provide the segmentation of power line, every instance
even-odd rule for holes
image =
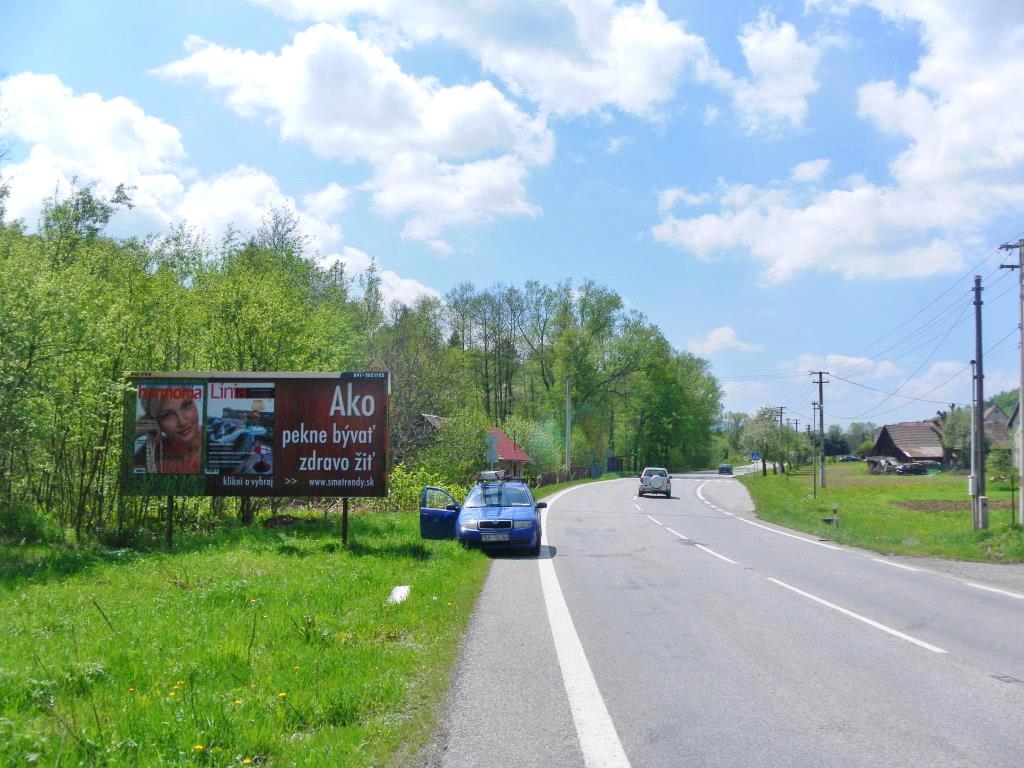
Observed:
[[[979,267],[999,252],[998,246],[972,266],[962,275],[953,282],[950,286],[912,315],[905,321],[894,328],[855,352],[854,356],[861,354],[891,335],[926,311],[959,285],[961,281],[973,275]],[[1023,231],[1020,235],[1024,235]]]
[[[916,397],[900,394],[897,392],[890,392],[867,385],[839,376],[838,374],[832,373],[832,376],[845,382],[861,388],[882,394],[888,395],[890,397],[897,397],[911,401],[933,403],[941,405],[946,405],[949,401],[931,400],[921,397]]]
[[[894,394],[899,392],[906,384],[910,382],[933,357],[961,320],[961,318],[957,318],[944,335],[931,351],[905,380],[896,388],[895,392],[888,395],[875,406],[850,419],[858,419],[866,417],[886,403]],[[963,310],[966,311],[969,305],[964,305]]]
[[[925,397],[944,387],[957,378],[967,372],[971,365],[967,364],[958,370],[946,379],[921,394],[921,396],[913,399],[919,401],[932,403],[939,402],[944,405],[949,403],[945,401],[926,400]],[[984,354],[988,355],[1002,345],[1010,338],[1018,333],[1018,329],[1015,328],[986,350]],[[887,415],[906,407],[906,403],[893,408],[879,413],[873,414],[875,417]],[[856,417],[851,417],[835,416],[834,418],[851,421],[856,420]],[[968,405],[967,403],[957,402],[957,405],[964,406]]]

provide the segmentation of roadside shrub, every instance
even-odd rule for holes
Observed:
[[[0,537],[7,539],[37,543],[51,541],[57,538],[56,532],[52,526],[33,506],[16,504],[10,507],[0,508]]]
[[[380,511],[416,512],[419,508],[421,490],[426,486],[442,487],[450,492],[460,502],[468,492],[468,487],[450,483],[426,466],[409,467],[402,462],[394,466],[390,475],[389,486],[389,496],[385,499],[374,499],[368,502],[371,508]]]

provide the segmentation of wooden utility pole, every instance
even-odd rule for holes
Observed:
[[[829,382],[823,380],[823,376],[830,373],[826,371],[813,371],[809,374],[817,376],[818,394],[819,392],[818,409],[820,448],[819,457],[820,485],[823,489],[826,487],[825,458],[824,418],[823,393],[823,384]]]
[[[1000,246],[1000,250],[1008,250],[1017,249],[1019,261],[1017,265],[1001,265],[1001,268],[1017,269],[1019,281],[1020,329],[1020,361],[1016,448],[1019,477],[1018,486],[1021,490],[1017,512],[1017,523],[1024,526],[1024,430],[1021,425],[1021,420],[1024,416],[1024,239],[1019,239],[1016,244],[1008,243]]]
[[[975,330],[976,352],[976,381],[974,411],[972,415],[974,421],[976,434],[976,473],[975,482],[978,501],[978,509],[975,524],[975,529],[988,529],[987,499],[985,493],[985,441],[983,416],[984,404],[984,380],[982,334],[982,295],[981,276],[976,275],[974,283]]]

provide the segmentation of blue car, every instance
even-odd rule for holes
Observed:
[[[539,554],[542,534],[539,511],[548,505],[544,502],[536,502],[527,484],[520,480],[505,480],[500,473],[481,473],[477,482],[461,505],[444,489],[429,486],[422,489],[420,509],[420,532],[423,539],[454,539],[467,546],[501,549],[524,549],[534,556]]]

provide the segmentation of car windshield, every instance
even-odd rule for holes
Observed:
[[[667,477],[667,471],[663,469],[649,469],[644,470],[644,477],[656,476]]]
[[[528,490],[522,486],[498,484],[482,484],[473,488],[466,500],[465,507],[469,508],[476,507],[503,506],[532,506],[532,501]]]

